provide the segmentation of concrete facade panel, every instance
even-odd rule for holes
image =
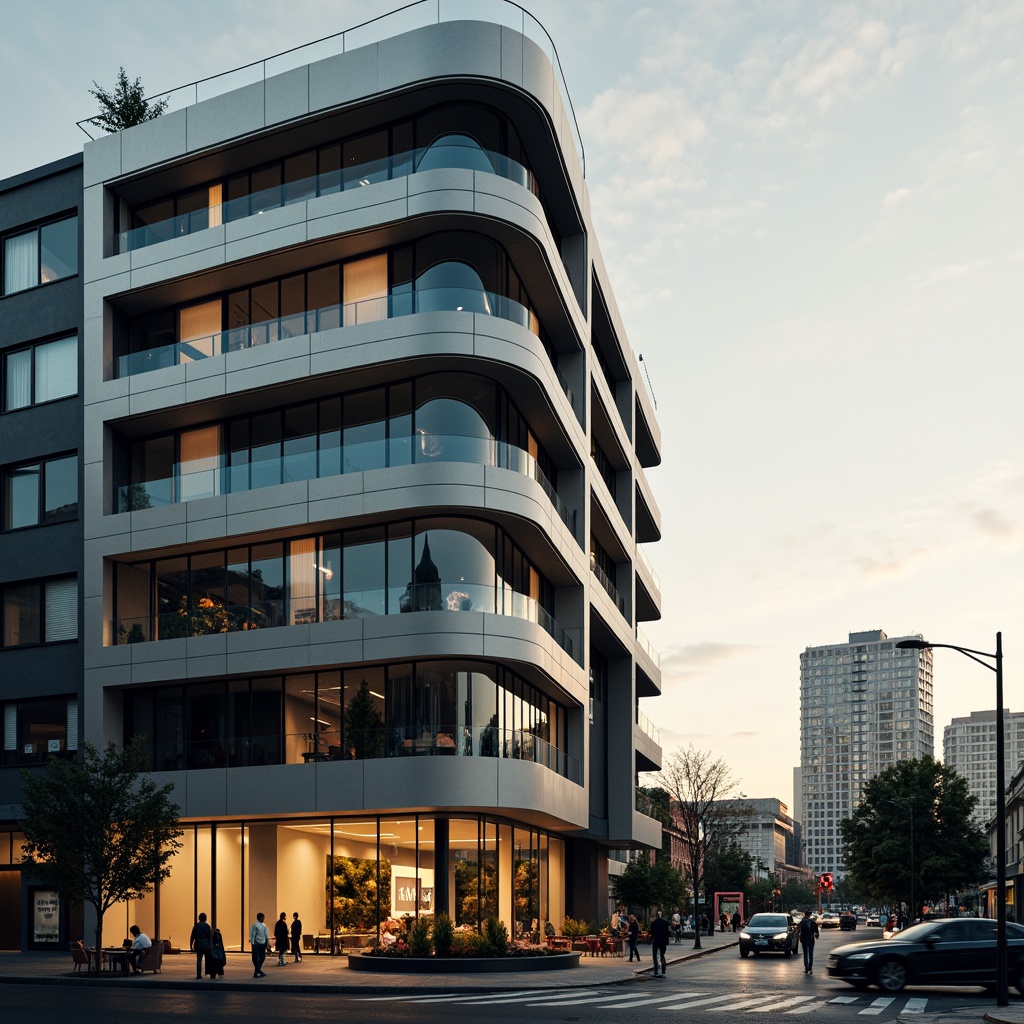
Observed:
[[[187,108],[187,125],[186,148],[190,153],[221,143],[229,138],[238,137],[263,128],[265,123],[264,86],[263,81],[232,90]]]
[[[309,103],[311,112],[338,106],[377,92],[379,88],[378,46],[368,45],[346,53],[315,62],[309,66]]]
[[[120,132],[121,148],[121,174],[129,174],[161,162],[172,160],[186,152],[186,109],[181,109]]]
[[[267,124],[278,124],[305,115],[309,113],[309,66],[305,66],[265,79],[265,107]]]

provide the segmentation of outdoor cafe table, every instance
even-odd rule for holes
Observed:
[[[109,972],[113,972],[118,967],[123,975],[128,973],[128,950],[122,947],[116,947],[114,948],[104,948],[102,952],[107,957],[107,967]]]

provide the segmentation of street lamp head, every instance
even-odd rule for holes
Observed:
[[[898,641],[894,644],[896,648],[905,649],[913,649],[922,650],[932,648],[932,644],[922,639],[911,638]]]

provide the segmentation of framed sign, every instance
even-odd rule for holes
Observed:
[[[49,945],[58,945],[60,936],[60,900],[59,893],[53,890],[34,889],[32,893],[32,940],[34,944]]]

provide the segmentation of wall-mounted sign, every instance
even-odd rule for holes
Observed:
[[[419,912],[431,912],[433,908],[433,886],[425,886],[417,878],[410,876],[395,876],[394,884],[395,888],[393,911],[395,915],[406,913],[415,914],[418,906]]]
[[[59,944],[60,898],[57,891],[36,889],[33,894],[33,943],[51,944]]]

